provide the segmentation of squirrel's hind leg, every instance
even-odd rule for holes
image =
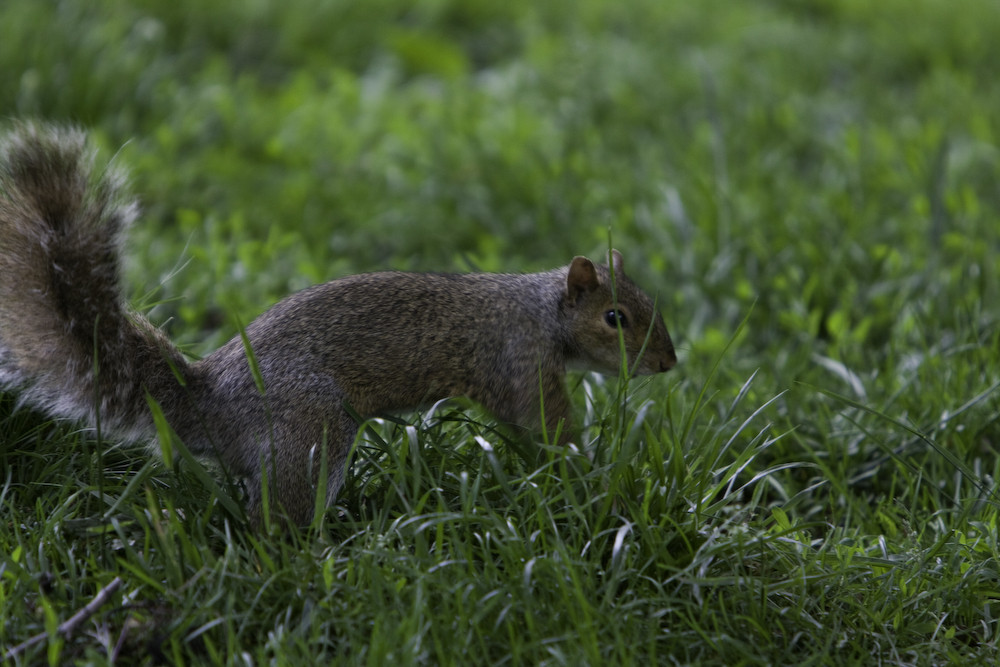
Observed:
[[[342,408],[331,415],[319,416],[299,413],[284,417],[273,428],[272,444],[261,461],[259,478],[248,480],[247,511],[252,523],[260,526],[264,511],[263,492],[266,479],[268,494],[268,506],[272,518],[279,518],[301,526],[309,523],[318,507],[323,508],[332,504],[343,485],[347,457],[357,431],[357,425]],[[325,489],[324,500],[318,503],[319,496]],[[325,469],[325,478],[320,477]]]

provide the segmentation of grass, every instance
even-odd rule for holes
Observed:
[[[379,422],[358,445],[344,492],[322,520],[293,536],[249,532],[241,522],[238,484],[214,467],[178,454],[168,461],[17,407],[15,393],[1,395],[0,647],[6,651],[41,633],[42,641],[11,656],[12,664],[323,664],[994,664],[1000,652],[1000,555],[997,548],[1000,415],[1000,161],[999,10],[995,2],[811,0],[807,2],[446,2],[66,3],[7,0],[0,51],[0,103],[4,117],[39,117],[85,124],[109,157],[130,166],[146,212],[132,233],[124,269],[132,298],[194,355],[211,350],[279,297],[316,281],[376,269],[531,271],[606,251],[609,230],[635,280],[657,295],[682,360],[668,376],[630,382],[572,376],[578,419],[587,426],[579,451],[508,444],[479,409],[456,400],[398,421]],[[123,584],[72,633],[57,629],[118,576]]]

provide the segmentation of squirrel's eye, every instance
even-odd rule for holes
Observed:
[[[616,328],[620,325],[623,329],[628,326],[628,320],[625,314],[620,310],[610,310],[605,313],[605,322],[609,327]]]

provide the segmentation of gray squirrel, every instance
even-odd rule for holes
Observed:
[[[346,461],[362,419],[419,408],[446,397],[466,396],[480,403],[499,420],[533,435],[545,430],[567,444],[574,436],[564,375],[568,367],[619,374],[623,344],[629,372],[640,375],[666,372],[677,363],[673,343],[652,299],[626,277],[620,252],[610,252],[611,268],[578,255],[568,266],[533,274],[452,274],[381,272],[344,277],[291,294],[254,320],[244,331],[259,371],[252,370],[248,348],[240,335],[199,361],[191,362],[155,326],[125,303],[120,284],[120,243],[139,208],[125,190],[124,174],[112,166],[95,171],[93,153],[80,130],[34,123],[18,123],[0,142],[0,387],[17,392],[21,402],[54,416],[95,424],[123,440],[153,440],[157,434],[147,397],[157,403],[169,424],[193,454],[216,456],[232,474],[246,480],[248,516],[261,521],[263,479],[268,479],[270,497],[290,521],[306,524],[313,515],[321,459],[327,463],[326,498],[331,503],[342,485]]]

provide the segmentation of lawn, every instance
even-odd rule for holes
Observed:
[[[523,272],[547,269],[618,247],[633,278],[657,297],[681,359],[670,374],[628,382],[585,374],[569,378],[583,436],[576,450],[509,443],[487,413],[461,400],[372,425],[357,445],[345,489],[327,514],[300,532],[252,531],[241,521],[239,481],[175,448],[167,459],[17,406],[17,393],[0,394],[0,648],[11,664],[723,664],[995,664],[1000,658],[1000,456],[1000,4],[993,0],[702,0],[506,0],[64,2],[5,0],[0,11],[0,116],[70,122],[88,128],[103,160],[127,166],[144,211],[124,248],[127,296],[192,356],[210,352],[277,299],[316,282],[378,269]],[[72,628],[59,626],[83,609],[86,617]]]

